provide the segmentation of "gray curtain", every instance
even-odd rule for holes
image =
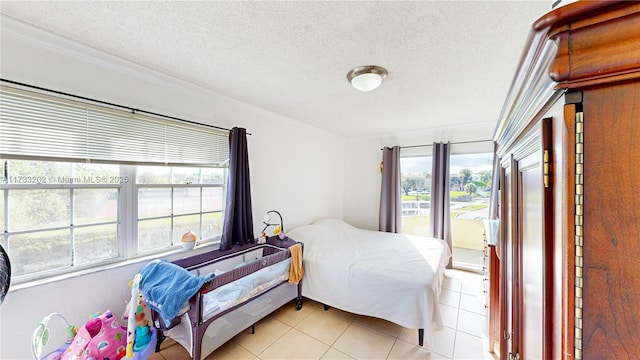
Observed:
[[[496,223],[499,219],[499,206],[500,196],[499,192],[500,186],[500,177],[501,169],[500,160],[497,153],[498,144],[494,142],[494,152],[492,176],[491,193],[488,218],[483,221],[485,229],[485,235],[486,239],[490,245],[496,245],[496,255],[500,254],[499,245],[500,247],[499,234],[499,227]]]
[[[220,245],[220,250],[228,250],[232,248],[234,244],[243,244],[255,242],[253,227],[250,182],[246,129],[234,127],[229,134],[230,144],[230,153],[229,172],[223,229]]]
[[[499,219],[499,191],[500,169],[500,160],[498,157],[497,150],[498,144],[494,141],[494,153],[493,162],[492,181],[490,202],[489,209],[489,219]]]
[[[383,148],[381,192],[379,215],[379,231],[398,233],[402,232],[401,213],[401,193],[400,188],[401,184],[400,169],[400,149],[398,145],[393,147],[387,147]]]
[[[450,144],[438,143],[433,143],[432,171],[432,184],[430,210],[430,236],[436,238],[443,239],[449,246],[452,250],[450,215],[450,203],[449,194],[450,184],[449,171],[450,149]],[[452,268],[452,261],[450,258],[447,268]]]

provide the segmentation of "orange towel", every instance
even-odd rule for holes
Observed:
[[[298,284],[304,275],[304,271],[302,263],[302,245],[298,243],[288,248],[291,254],[291,262],[289,278],[289,283],[294,284]]]

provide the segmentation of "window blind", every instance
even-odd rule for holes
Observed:
[[[25,90],[4,86],[0,88],[0,156],[27,158],[51,158],[78,161],[119,163],[205,166],[221,166],[228,163],[229,151],[228,132],[203,126],[149,116]]]

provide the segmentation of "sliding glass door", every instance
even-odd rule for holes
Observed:
[[[491,184],[493,153],[474,153],[472,154],[452,154],[450,160],[450,202],[453,262],[455,267],[471,270],[481,271],[484,264],[484,230],[482,220],[488,218],[488,212]],[[403,233],[428,236],[429,232],[431,189],[431,174],[432,160],[431,156],[417,155],[401,157],[402,224]]]
[[[488,214],[492,179],[492,169],[493,153],[479,153],[477,154],[459,154],[451,155],[450,162],[450,202],[453,261],[455,267],[481,271],[484,264],[484,229],[482,220],[488,218]]]

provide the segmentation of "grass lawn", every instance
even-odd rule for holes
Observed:
[[[402,197],[402,201],[428,201],[430,200],[430,196],[429,194],[419,195],[409,195],[403,194]]]
[[[464,191],[450,191],[450,196],[451,198],[456,197],[465,196],[463,195],[468,195],[468,193]]]
[[[460,212],[467,211],[471,211],[478,210],[482,209],[487,208],[488,204],[470,204],[462,207],[456,208],[457,211],[462,211]]]

